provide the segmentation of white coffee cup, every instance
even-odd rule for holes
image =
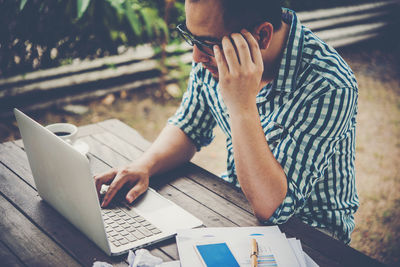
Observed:
[[[65,141],[73,145],[77,137],[78,129],[75,125],[68,123],[57,123],[46,126],[46,128]]]

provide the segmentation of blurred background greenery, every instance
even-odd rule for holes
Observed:
[[[0,77],[5,77],[37,70],[71,63],[74,58],[89,59],[122,53],[126,47],[146,43],[150,43],[162,51],[166,45],[178,41],[177,34],[174,30],[177,24],[184,20],[184,0],[42,0],[22,0],[18,1],[0,0]],[[284,0],[283,5],[294,10],[298,11],[369,2],[375,2],[370,0],[306,0],[302,1]]]

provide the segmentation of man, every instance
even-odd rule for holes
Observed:
[[[301,25],[293,11],[280,9],[279,1],[271,0],[189,0],[185,2],[186,23],[177,27],[183,36],[193,47],[193,65],[188,88],[180,107],[148,151],[137,161],[121,169],[114,169],[105,174],[95,177],[98,191],[102,184],[111,184],[101,206],[107,206],[118,190],[127,183],[132,188],[125,197],[130,203],[147,189],[150,176],[165,171],[190,160],[195,152],[212,141],[212,130],[218,124],[226,135],[228,155],[227,173],[222,178],[241,187],[257,218],[262,222],[275,224],[284,223],[293,215],[347,243],[354,228],[354,213],[359,206],[355,185],[354,163],[355,143],[355,119],[357,111],[357,86],[353,73],[336,51],[321,41],[309,30]]]

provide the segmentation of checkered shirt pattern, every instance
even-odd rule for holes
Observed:
[[[307,28],[302,26],[295,13],[288,9],[283,9],[283,20],[291,26],[290,32],[277,77],[259,92],[256,99],[261,124],[269,147],[276,159],[281,165],[287,177],[288,189],[285,199],[265,224],[280,224],[286,222],[293,214],[311,226],[327,229],[346,243],[350,243],[350,235],[355,226],[353,214],[358,210],[359,203],[355,185],[355,140],[358,88],[353,72],[333,48],[322,41]],[[240,187],[236,174],[230,125],[228,112],[219,90],[218,83],[201,64],[193,63],[188,88],[176,113],[167,122],[180,128],[193,142],[198,150],[212,142],[214,127],[218,124],[226,136],[227,158],[227,172],[221,178]]]

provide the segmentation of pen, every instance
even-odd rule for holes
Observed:
[[[258,251],[258,247],[256,239],[253,238],[251,242],[252,246],[251,255],[250,254],[251,262],[251,267],[257,267]]]

